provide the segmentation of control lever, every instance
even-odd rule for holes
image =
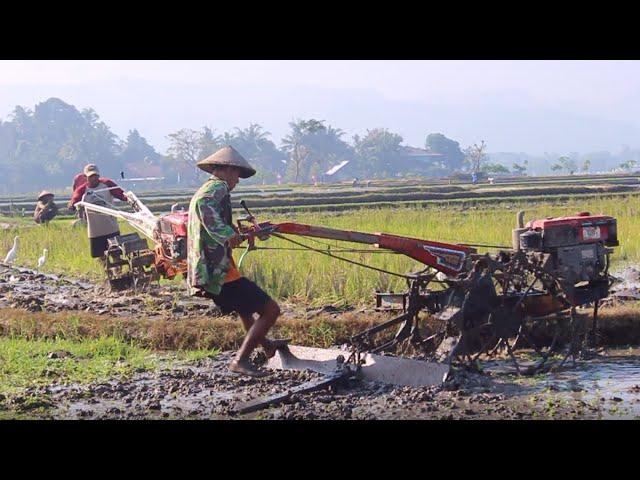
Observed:
[[[253,216],[246,205],[246,204],[245,200],[241,200],[240,203],[240,204],[245,211],[248,215],[250,220],[252,221],[254,218]]]
[[[240,204],[245,211],[248,215],[247,220],[252,223],[257,230],[261,229],[260,228],[255,218],[251,213],[246,205],[246,201],[242,200],[241,199]]]

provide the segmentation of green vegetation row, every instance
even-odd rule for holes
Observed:
[[[28,388],[49,385],[54,381],[59,384],[96,382],[129,377],[137,372],[155,369],[168,362],[189,361],[216,355],[219,351],[239,348],[245,334],[240,322],[230,317],[213,318],[165,319],[151,319],[135,317],[112,317],[85,313],[35,313],[12,309],[0,309],[0,419],[3,411],[3,403],[11,403],[11,398]],[[294,343],[325,348],[345,341],[357,332],[375,325],[387,317],[380,314],[369,316],[347,314],[340,320],[325,317],[308,320],[301,318],[280,320],[272,332],[276,337],[291,338]],[[39,397],[25,400],[12,409],[25,412],[47,407],[46,398]]]
[[[640,211],[640,196],[619,194],[608,198],[597,195],[587,198],[574,198],[559,200],[537,198],[535,202],[530,200],[514,200],[509,205],[488,203],[470,208],[461,208],[461,204],[451,205],[432,204],[352,210],[345,212],[290,212],[285,214],[272,212],[267,218],[258,218],[275,222],[288,221],[366,232],[383,232],[445,242],[498,245],[510,245],[511,231],[515,224],[515,212],[524,207],[527,219],[574,214],[579,211],[608,214],[617,217],[620,243],[612,257],[614,269],[628,263],[640,264],[640,225],[637,221]],[[375,289],[401,291],[405,288],[404,280],[333,259],[317,253],[293,250],[270,250],[253,250],[246,257],[242,266],[243,274],[259,283],[275,298],[315,305],[337,304],[370,305]],[[71,229],[69,220],[55,220],[49,227],[25,226],[0,231],[0,257],[10,248],[15,234],[20,233],[21,241],[17,264],[34,268],[44,247],[50,251],[44,271],[96,279],[104,277],[97,261],[89,257],[89,243],[84,229]],[[394,272],[403,273],[419,269],[422,265],[402,255],[374,253],[347,254],[348,258]],[[357,245],[334,241],[321,241],[295,237],[299,241],[316,248],[361,247]],[[256,243],[258,247],[281,248],[299,248],[284,240],[272,238],[266,241]],[[121,225],[121,232],[133,231],[126,225]]]
[[[452,191],[439,192],[435,191],[425,191],[405,193],[350,192],[350,195],[339,196],[321,195],[297,196],[257,197],[235,195],[232,199],[232,207],[239,210],[240,204],[235,198],[244,199],[249,207],[258,209],[284,207],[330,206],[348,205],[360,207],[364,205],[379,206],[383,203],[392,204],[416,202],[464,200],[514,198],[523,197],[530,198],[538,196],[546,197],[562,195],[571,196],[597,194],[626,193],[638,190],[635,186],[617,185],[609,186],[579,186],[516,188],[472,190],[463,190],[451,187]],[[146,202],[146,204],[152,211],[161,212],[169,211],[175,201],[169,202]],[[187,202],[182,202],[185,207]]]
[[[506,187],[541,185],[593,185],[597,186],[610,185],[638,185],[640,177],[636,175],[615,175],[561,176],[499,178],[496,184],[481,183],[474,185],[468,182],[451,182],[445,179],[424,180],[372,181],[367,192],[374,192],[378,194],[429,192],[449,192],[491,188],[500,189]],[[342,184],[296,185],[287,186],[269,185],[257,187],[238,187],[233,191],[234,196],[242,196],[248,198],[286,198],[292,196],[299,198],[333,195],[343,197],[362,195],[364,190],[354,189],[350,181]],[[159,190],[134,190],[143,201],[152,202],[165,198],[168,202],[184,201],[190,199],[196,188],[168,188]],[[0,196],[0,203],[13,203],[16,207],[29,206],[34,203],[34,194],[20,194],[11,196]],[[57,195],[57,201],[66,203],[70,197],[68,192]],[[278,193],[278,196],[268,197],[268,193]],[[131,187],[128,185],[121,185],[125,190]]]
[[[620,185],[588,186],[573,186],[564,186],[520,188],[490,188],[478,187],[474,189],[465,189],[453,186],[419,189],[407,192],[347,192],[337,195],[321,193],[300,193],[270,197],[246,195],[233,195],[234,199],[243,198],[251,208],[259,209],[283,207],[294,207],[321,206],[331,209],[336,206],[345,205],[350,205],[354,207],[371,206],[380,206],[384,204],[437,201],[444,202],[459,200],[529,198],[537,196],[549,197],[562,195],[569,196],[600,194],[625,193],[637,190],[636,186]],[[173,204],[178,203],[186,207],[191,197],[186,197],[182,199],[174,198],[170,201],[152,200],[144,203],[154,212],[168,212]],[[240,209],[239,201],[232,200],[232,204],[235,209]]]

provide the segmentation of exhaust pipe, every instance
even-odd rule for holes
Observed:
[[[524,219],[525,211],[521,210],[516,213],[516,228],[512,230],[512,248],[515,250],[520,250],[521,246],[520,245],[520,235],[528,230],[528,229],[524,227]]]

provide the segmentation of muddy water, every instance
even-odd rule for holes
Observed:
[[[266,379],[256,379],[237,376],[227,371],[227,365],[232,357],[232,352],[227,352],[216,357],[185,364],[166,366],[154,372],[140,372],[130,379],[85,385],[69,385],[31,391],[27,394],[46,395],[50,404],[56,405],[43,415],[47,418],[60,418],[69,419],[80,418],[159,419],[166,418],[205,419],[238,418],[234,408],[239,403],[261,396],[276,393],[282,389],[288,389],[310,380],[319,379],[320,375],[309,372],[275,372]],[[254,418],[259,415],[253,414],[244,418]]]
[[[579,362],[576,366],[562,372],[549,375],[541,384],[541,388],[548,388],[576,400],[581,400],[591,404],[597,404],[601,406],[598,418],[613,419],[635,419],[640,418],[640,348],[630,348],[623,350],[609,350],[601,357],[585,362]]]

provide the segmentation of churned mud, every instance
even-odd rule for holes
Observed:
[[[128,380],[82,385],[52,386],[28,389],[21,395],[5,400],[4,409],[13,409],[25,418],[66,419],[604,419],[640,419],[640,358],[638,350],[626,351],[610,351],[599,357],[562,370],[532,378],[519,377],[511,372],[506,364],[498,362],[488,366],[484,373],[456,372],[451,379],[441,386],[425,388],[397,387],[387,385],[354,381],[311,393],[295,394],[283,403],[241,416],[237,411],[238,406],[251,399],[285,391],[303,383],[321,378],[319,374],[309,372],[275,371],[268,377],[259,379],[239,377],[229,373],[226,368],[231,352],[195,362],[163,367],[153,372],[139,372]]]
[[[174,314],[219,314],[218,310],[210,300],[187,297],[184,290],[174,285],[159,286],[154,284],[149,291],[133,292],[110,292],[106,284],[97,284],[50,274],[41,273],[26,268],[10,267],[0,263],[0,307],[21,308],[34,312],[84,311],[119,316],[133,316],[141,313],[150,318],[168,312]]]
[[[237,413],[242,403],[264,396],[284,392],[307,382],[320,379],[321,375],[312,372],[274,371],[267,377],[258,379],[236,376],[226,369],[234,352],[228,351],[196,361],[177,361],[160,352],[160,367],[151,371],[136,371],[128,378],[85,384],[59,384],[54,380],[47,386],[27,388],[18,394],[0,398],[0,413],[3,418],[82,419],[557,419],[640,419],[640,349],[610,346],[574,365],[569,361],[561,370],[530,377],[517,376],[508,360],[484,361],[481,371],[455,370],[445,384],[427,388],[402,387],[351,380],[311,393],[295,394],[282,403],[248,414]],[[157,288],[153,293],[123,294],[106,292],[104,286],[0,265],[0,308],[34,312],[88,311],[109,317],[182,317],[219,315],[212,302],[184,297],[174,286]],[[637,270],[628,269],[620,273],[622,280],[602,311],[639,298],[640,276]]]

